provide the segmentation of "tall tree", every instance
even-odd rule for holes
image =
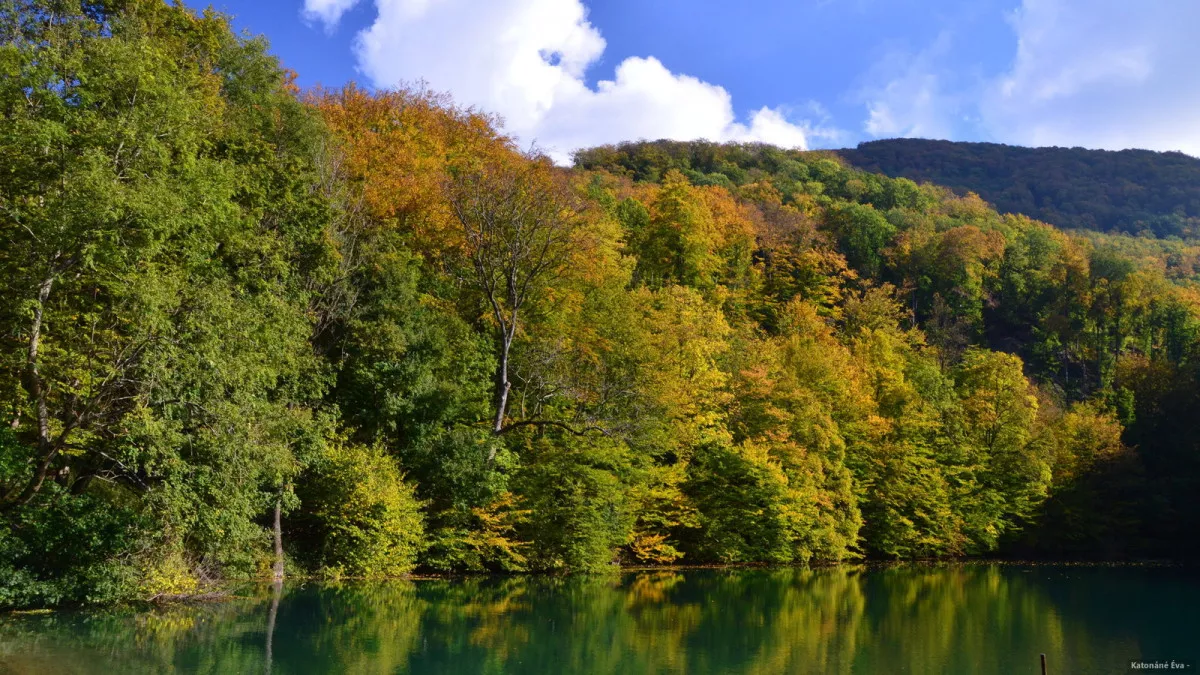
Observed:
[[[512,351],[525,311],[546,284],[561,274],[569,256],[578,221],[576,210],[567,185],[545,157],[502,153],[454,171],[447,190],[450,205],[462,230],[464,251],[468,262],[468,283],[482,294],[492,313],[498,358],[495,374],[492,431],[497,435],[517,426],[554,424],[548,421],[528,420],[505,423],[512,384],[509,373]]]
[[[133,549],[116,552],[152,586],[156,568],[169,558],[184,568],[201,560],[218,574],[246,574],[269,555],[264,525],[288,477],[301,466],[297,449],[320,440],[311,407],[324,384],[311,348],[305,277],[322,267],[325,209],[311,188],[312,166],[308,143],[320,127],[287,88],[284,74],[261,42],[236,37],[223,17],[153,0],[114,3],[39,1],[0,3],[0,165],[0,236],[8,243],[0,252],[0,381],[11,439],[0,459],[9,469],[0,480],[0,507],[22,552],[0,558],[21,560],[40,578],[68,577],[86,540],[64,535],[34,539],[40,527],[69,531],[52,524],[65,499],[76,509],[75,524],[130,512],[120,540]],[[101,579],[44,592],[71,598],[109,580]]]

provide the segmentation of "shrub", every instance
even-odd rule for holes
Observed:
[[[402,575],[410,572],[422,547],[424,531],[421,503],[415,496],[413,487],[405,482],[397,463],[378,446],[365,446],[347,443],[331,443],[315,463],[297,490],[301,503],[300,525],[317,567],[327,575],[378,578]]]

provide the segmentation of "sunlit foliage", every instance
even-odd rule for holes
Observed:
[[[621,564],[799,562],[1025,552],[1100,556],[1186,555],[1200,517],[1196,436],[1198,296],[1122,246],[1073,236],[1020,215],[1000,215],[977,196],[849,169],[836,156],[753,145],[655,142],[582,150],[569,170],[501,135],[495,120],[423,89],[298,91],[259,41],[234,36],[225,18],[151,0],[110,3],[10,0],[0,4],[0,160],[0,277],[0,520],[0,605],[31,606],[181,593],[270,570],[274,530],[293,574],[397,576],[410,570],[600,572]]]

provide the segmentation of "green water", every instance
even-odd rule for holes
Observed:
[[[75,612],[0,617],[0,672],[5,673],[549,673],[922,673],[1011,674],[1039,672],[1038,654],[1047,653],[1051,673],[1127,673],[1132,659],[1188,661],[1194,674],[1200,651],[1200,580],[1194,572],[1170,568],[966,564],[863,568],[630,572],[610,577],[508,577],[330,585],[302,584],[246,589],[233,601],[141,611]]]

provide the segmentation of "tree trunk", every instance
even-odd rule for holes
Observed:
[[[282,497],[280,496],[275,503],[273,525],[274,547],[275,560],[273,568],[273,582],[280,583],[284,577],[284,559],[282,543],[281,520],[281,505]]]
[[[496,406],[493,430],[494,434],[500,434],[502,431],[511,384],[508,379],[508,373],[509,346],[506,340],[502,346],[500,362],[497,369],[496,386]]]
[[[39,287],[37,304],[34,313],[34,319],[31,328],[27,365],[27,388],[35,403],[38,426],[38,436],[39,446],[44,450],[50,446],[49,416],[44,387],[39,372],[39,357],[41,330],[44,316],[44,309],[54,282],[54,275],[52,274],[45,278]]]
[[[33,321],[31,326],[25,378],[25,387],[35,405],[38,429],[38,449],[41,456],[31,480],[15,500],[3,506],[5,508],[26,504],[36,495],[44,483],[57,452],[50,434],[50,422],[45,387],[39,372],[39,360],[40,342],[45,306],[51,291],[56,275],[52,270],[39,286]]]
[[[496,391],[495,414],[493,426],[493,434],[497,436],[503,432],[507,405],[511,384],[508,379],[508,364],[511,342],[506,334],[502,334],[501,341],[501,353],[500,362],[497,368],[496,381]],[[496,444],[489,445],[487,460],[489,464],[494,461],[497,450]]]

